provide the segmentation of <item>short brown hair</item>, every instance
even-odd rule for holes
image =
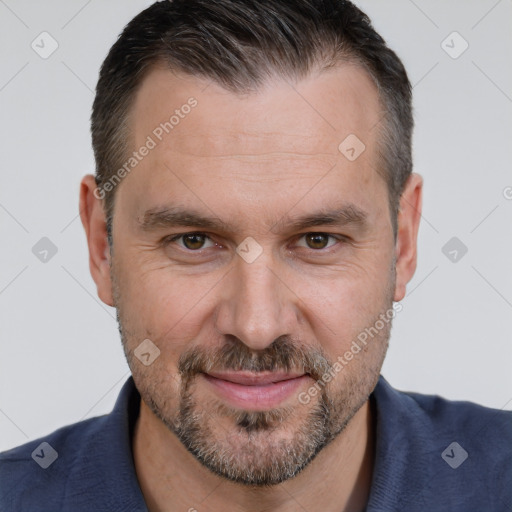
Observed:
[[[377,86],[384,113],[379,133],[380,172],[387,181],[390,207],[395,235],[399,200],[406,181],[412,170],[411,148],[413,123],[411,101],[411,86],[402,62],[373,28],[368,17],[351,2],[343,0],[165,0],[154,3],[131,20],[110,50],[101,68],[91,119],[92,141],[96,164],[96,184],[101,189],[113,176],[127,158],[130,137],[129,114],[136,92],[150,68],[159,62],[166,62],[171,69],[211,80],[236,93],[256,90],[270,76],[299,79],[308,75],[314,68],[325,69],[344,61],[356,62],[365,68]],[[103,195],[110,244],[115,193],[113,189]]]

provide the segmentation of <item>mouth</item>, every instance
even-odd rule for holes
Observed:
[[[245,371],[231,371],[229,372],[212,372],[200,374],[215,394],[223,400],[234,406],[248,410],[268,410],[276,407],[292,395],[296,395],[305,382],[310,379],[309,375],[303,373],[271,372],[260,372],[256,373]]]

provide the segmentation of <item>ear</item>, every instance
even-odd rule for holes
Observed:
[[[423,180],[420,175],[414,173],[408,178],[400,200],[400,206],[398,216],[398,226],[396,246],[396,277],[394,301],[399,301],[404,298],[406,291],[406,286],[415,273],[417,262],[417,237],[421,215],[422,205],[422,194]]]
[[[85,231],[89,250],[89,266],[92,277],[97,286],[97,292],[100,299],[109,306],[113,306],[112,287],[110,272],[110,252],[107,239],[106,218],[101,197],[96,191],[97,186],[93,175],[87,175],[81,180],[79,205],[81,221]]]

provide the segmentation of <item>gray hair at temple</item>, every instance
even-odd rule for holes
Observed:
[[[96,184],[100,188],[107,183],[128,158],[131,146],[130,111],[137,90],[152,67],[163,62],[173,70],[213,81],[233,93],[256,92],[269,78],[276,77],[297,81],[314,71],[322,71],[343,62],[357,63],[367,71],[377,87],[382,108],[382,118],[377,128],[379,161],[377,170],[387,182],[391,215],[395,237],[400,196],[412,169],[412,89],[403,64],[372,26],[366,14],[349,1],[337,0],[167,0],[154,3],[131,20],[110,50],[101,68],[91,119],[92,141],[96,165]],[[108,241],[112,249],[112,220],[114,209],[115,188],[102,196],[107,222]]]

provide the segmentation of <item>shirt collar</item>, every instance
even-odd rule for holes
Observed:
[[[426,415],[412,396],[394,389],[381,375],[371,396],[375,403],[376,417],[376,443],[373,476],[366,512],[375,512],[385,510],[395,510],[398,504],[400,510],[407,509],[407,505],[413,503],[418,505],[428,482],[432,479],[432,458],[431,447],[435,446],[434,433]]]
[[[98,426],[98,437],[91,441],[90,453],[102,454],[96,457],[94,473],[96,489],[93,493],[100,496],[100,501],[106,510],[147,512],[147,507],[137,479],[132,450],[132,443],[133,431],[139,414],[140,404],[140,395],[136,389],[132,376],[125,383],[122,388],[111,413],[103,418],[104,423]]]

